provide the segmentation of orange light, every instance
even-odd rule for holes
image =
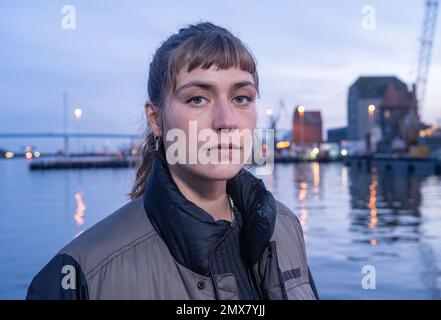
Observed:
[[[276,148],[280,149],[284,149],[289,147],[290,146],[290,142],[288,141],[281,141],[276,144]]]
[[[25,156],[27,159],[31,159],[33,156],[31,152],[27,152],[26,151]]]
[[[10,159],[14,157],[14,153],[12,152],[6,152],[5,155],[6,158]]]
[[[429,136],[433,135],[437,130],[438,128],[439,127],[435,124],[432,125],[432,126],[424,130],[422,130],[419,132],[419,136],[423,138]]]
[[[299,194],[298,197],[300,201],[304,201],[306,198],[307,194],[308,184],[305,182],[300,182],[299,186],[300,188]]]
[[[313,175],[313,183],[316,188],[320,185],[320,166],[318,162],[314,162],[312,163]],[[317,192],[319,189],[317,188]]]
[[[378,186],[378,176],[375,174],[373,174],[371,183],[369,187],[369,191],[370,191],[368,207],[370,210],[370,221],[369,226],[368,224],[369,229],[373,230],[376,229],[378,221],[377,213],[377,209],[376,205],[377,199],[376,194],[377,196],[377,192],[376,190]]]
[[[370,104],[368,107],[369,116],[372,116],[374,114],[375,110],[375,106],[374,104]]]

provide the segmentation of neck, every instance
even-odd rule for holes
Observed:
[[[169,170],[173,179],[181,193],[189,200],[204,210],[213,217],[214,220],[223,220],[232,221],[232,214],[228,197],[226,193],[226,181],[222,180],[218,181],[214,180],[209,180],[191,173],[184,169],[182,169],[177,166],[169,166]]]

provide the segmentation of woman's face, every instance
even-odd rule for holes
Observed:
[[[235,68],[223,70],[197,68],[188,73],[186,66],[177,74],[176,90],[168,96],[162,115],[163,126],[163,140],[169,164],[180,170],[185,170],[186,174],[196,175],[202,178],[217,180],[227,180],[236,175],[243,166],[250,152],[251,143],[249,139],[255,129],[257,116],[256,109],[257,88],[252,75],[248,72]],[[183,150],[187,153],[176,163],[170,163],[169,157],[174,157]]]

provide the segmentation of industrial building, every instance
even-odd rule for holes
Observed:
[[[410,91],[406,84],[395,76],[362,76],[356,80],[349,90],[348,99],[347,118],[348,122],[347,133],[348,145],[352,152],[389,152],[401,150],[405,150],[409,144],[415,143],[418,135],[419,123],[415,86]]]
[[[301,106],[295,109],[293,118],[292,137],[292,144],[302,147],[313,147],[317,146],[323,142],[322,131],[322,117],[320,111],[306,111]]]

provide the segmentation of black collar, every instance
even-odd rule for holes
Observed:
[[[143,196],[143,202],[147,214],[154,227],[166,244],[174,258],[180,263],[192,270],[199,273],[206,273],[208,266],[208,252],[216,243],[230,225],[227,221],[215,221],[210,214],[190,201],[182,194],[173,180],[166,164],[161,157],[155,156],[146,184],[147,183]],[[276,214],[275,201],[271,193],[267,191],[262,181],[243,168],[238,174],[227,182],[227,191],[242,216],[243,222],[241,233],[241,242],[248,265],[252,265],[256,262],[271,238],[274,230]]]

